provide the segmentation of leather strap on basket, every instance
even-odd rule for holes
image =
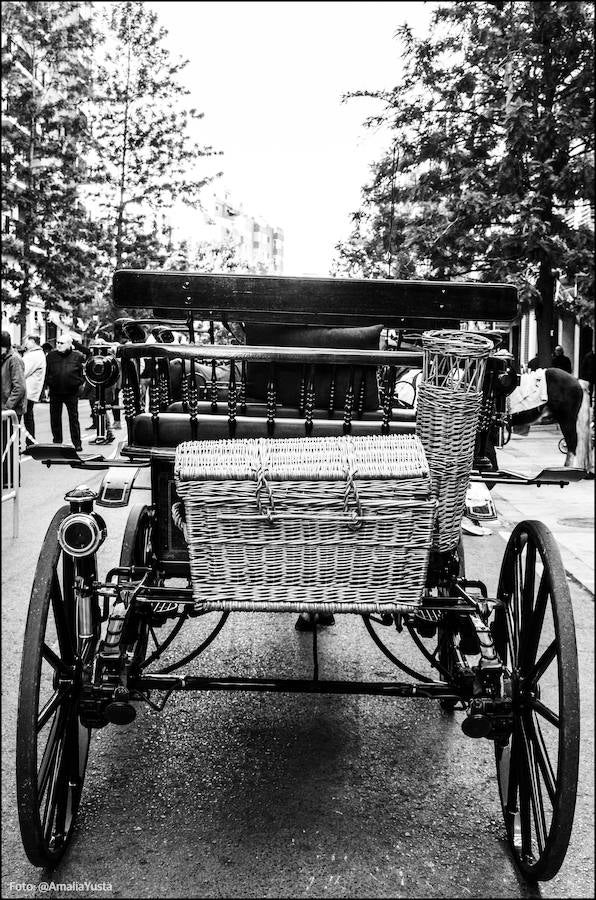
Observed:
[[[357,470],[355,469],[351,451],[352,447],[351,442],[346,445],[347,452],[345,477],[346,481],[343,506],[345,514],[348,520],[348,527],[353,531],[359,530],[362,526],[362,509],[360,497],[356,485],[356,480]],[[350,499],[355,508],[350,509]]]
[[[178,501],[173,504],[171,513],[173,522],[182,532],[187,543],[188,543],[188,534],[186,524],[186,520],[184,507],[182,501]]]
[[[274,518],[275,506],[270,484],[267,480],[265,470],[262,466],[261,460],[259,460],[259,467],[256,471],[256,486],[255,497],[259,514],[268,520],[270,524],[274,524]]]

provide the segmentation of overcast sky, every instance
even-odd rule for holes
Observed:
[[[205,113],[201,138],[224,152],[221,164],[224,185],[245,211],[285,230],[285,274],[328,275],[336,243],[350,232],[349,214],[359,207],[360,188],[367,181],[369,164],[382,153],[387,138],[362,127],[363,118],[380,107],[371,100],[354,99],[342,105],[341,94],[352,90],[390,88],[400,81],[399,45],[393,36],[396,28],[406,20],[419,32],[425,32],[433,4],[420,2],[150,2],[169,33],[169,48],[190,60],[184,80],[193,91],[188,103]]]

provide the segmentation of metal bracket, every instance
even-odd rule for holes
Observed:
[[[120,467],[110,467],[104,476],[100,485],[96,504],[100,506],[113,508],[120,507],[124,507],[128,505],[131,493],[134,483],[139,471],[139,467],[122,471]]]

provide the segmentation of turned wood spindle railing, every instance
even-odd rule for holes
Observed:
[[[236,378],[235,361],[231,359],[228,386],[228,426],[230,437],[234,437],[236,429],[237,401],[237,393]]]
[[[241,366],[241,370],[240,387],[238,401],[241,415],[245,415],[247,409],[246,405],[247,389],[247,374],[246,361],[242,359]]]
[[[349,433],[351,429],[354,407],[354,378],[355,374],[353,365],[350,365],[349,370],[349,381],[346,393],[344,410],[343,433]]]
[[[270,362],[269,367],[266,400],[266,409],[267,431],[269,435],[273,434],[275,423],[275,419],[277,404],[276,374],[275,367],[275,362]]]
[[[315,404],[315,365],[310,365],[308,369],[304,415],[305,417],[305,428],[306,434],[311,434],[313,427],[313,416]]]
[[[392,365],[386,367],[385,379],[382,402],[382,418],[381,431],[387,434],[390,430],[390,423],[392,416],[394,401],[394,395],[396,380],[396,367]]]

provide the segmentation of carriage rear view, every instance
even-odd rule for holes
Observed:
[[[148,344],[133,340],[140,319],[119,321],[125,338],[115,356],[99,345],[85,367],[87,380],[96,387],[96,414],[105,421],[105,390],[121,375],[127,438],[117,459],[78,454],[71,447],[36,445],[30,454],[44,463],[106,473],[98,492],[82,485],[70,491],[50,524],[37,564],[24,642],[17,731],[17,786],[21,834],[27,857],[39,867],[58,863],[74,831],[93,730],[134,723],[139,708],[161,711],[176,691],[244,691],[419,698],[464,711],[464,736],[492,741],[506,835],[517,867],[528,880],[550,880],[560,869],[568,847],[574,815],[579,753],[579,695],[574,624],[568,585],[556,542],[541,522],[521,521],[508,538],[496,591],[466,576],[461,527],[470,481],[512,481],[491,464],[490,447],[506,424],[506,397],[517,384],[509,355],[500,351],[493,333],[461,329],[460,322],[509,320],[516,315],[516,292],[510,285],[191,274],[121,270],[114,275],[115,305],[152,311],[148,324],[185,337]],[[292,612],[312,635],[312,677],[294,678],[190,674],[187,668],[215,643],[232,615],[252,616]],[[382,653],[400,676],[381,681],[321,679],[317,630],[336,619],[339,641],[343,616],[361,616],[373,653]],[[107,535],[100,509],[129,506],[139,472],[151,481],[147,502],[130,508],[120,552],[103,579],[98,576],[97,554]],[[191,651],[170,659],[181,631],[212,613],[207,633]],[[389,633],[417,650],[430,676],[406,663],[387,643]],[[419,370],[415,406],[399,402],[399,380],[410,370]],[[399,336],[397,349],[379,349],[381,333],[390,328]],[[148,371],[145,399],[141,374]]]

